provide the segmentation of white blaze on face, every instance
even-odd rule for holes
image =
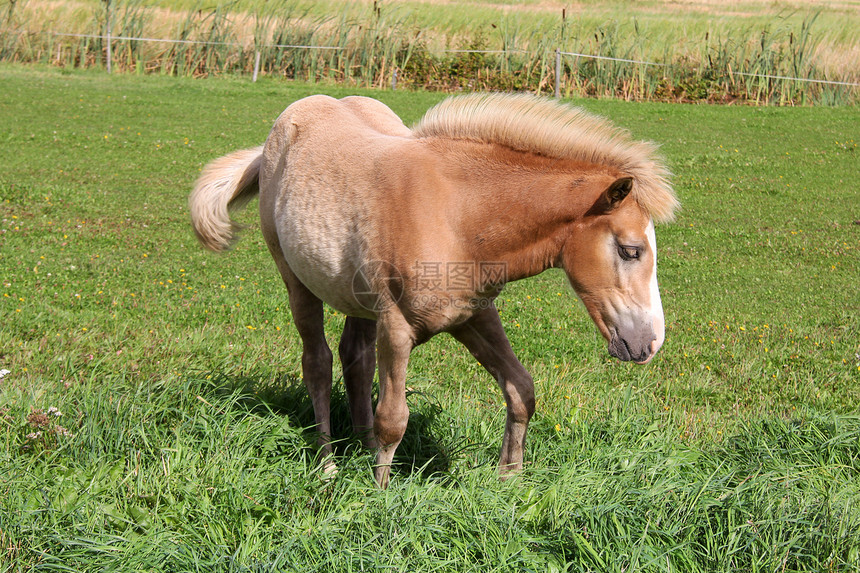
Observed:
[[[652,349],[651,356],[653,357],[663,344],[665,337],[665,321],[660,296],[657,279],[657,275],[656,238],[654,225],[651,221],[646,231],[646,236],[649,243],[649,248],[653,256],[653,268],[649,286],[650,304],[650,311],[652,318],[652,326],[656,339],[652,343]]]

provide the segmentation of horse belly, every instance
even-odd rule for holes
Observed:
[[[341,186],[325,180],[309,181],[304,176],[290,178],[289,193],[284,193],[277,203],[275,211],[279,240],[285,259],[293,272],[301,282],[319,298],[335,309],[348,315],[376,318],[358,302],[354,294],[353,282],[361,267],[366,249],[361,228],[366,220],[349,192]]]

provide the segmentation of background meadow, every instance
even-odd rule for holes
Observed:
[[[0,61],[42,63],[64,68],[106,68],[110,44],[112,70],[128,73],[194,76],[261,74],[292,79],[384,88],[395,83],[401,88],[453,91],[464,89],[524,90],[553,94],[556,79],[565,96],[610,96],[629,100],[751,102],[782,105],[856,103],[860,87],[860,5],[857,0],[827,2],[743,0],[739,1],[589,0],[575,3],[537,0],[462,2],[431,0],[241,0],[204,2],[200,0],[5,0],[0,3]],[[565,53],[556,66],[556,49]]]
[[[258,232],[253,205],[239,218],[248,228],[234,251],[220,257],[201,251],[189,227],[186,198],[202,165],[220,154],[261,143],[277,115],[293,100],[313,93],[364,94],[382,99],[410,124],[444,95],[229,78],[200,80],[0,65],[0,369],[7,371],[0,380],[0,570],[356,571],[372,569],[490,571],[850,571],[860,569],[860,326],[857,288],[860,223],[857,136],[860,114],[855,107],[777,108],[688,106],[596,100],[574,102],[662,145],[684,207],[675,223],[658,228],[660,282],[667,322],[667,342],[654,362],[643,368],[614,361],[561,274],[552,272],[506,287],[498,305],[512,344],[537,381],[538,411],[530,429],[526,471],[502,484],[494,471],[504,422],[504,404],[490,377],[449,337],[439,336],[414,352],[408,378],[412,416],[389,491],[376,491],[371,476],[372,455],[351,439],[341,381],[336,371],[334,407],[340,474],[329,483],[321,480],[313,449],[312,414],[300,380],[300,346],[287,309],[286,294]],[[330,343],[335,348],[343,316],[327,311]]]

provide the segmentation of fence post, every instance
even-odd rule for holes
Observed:
[[[555,75],[554,96],[556,99],[560,98],[560,87],[561,65],[561,53],[558,47],[555,52]]]
[[[106,33],[105,33],[107,45],[107,60],[106,65],[108,74],[112,74],[112,61],[111,20],[111,0],[105,0],[106,8]]]
[[[391,87],[392,91],[396,91],[397,87],[398,73],[399,69],[395,67],[393,71],[391,83]]]
[[[257,81],[261,56],[260,50],[257,50],[255,54],[255,60],[253,73],[253,77],[252,81],[255,82]]]

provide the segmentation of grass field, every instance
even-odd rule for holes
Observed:
[[[346,404],[338,372],[333,406],[340,472],[331,482],[322,481],[313,451],[312,414],[300,380],[300,350],[281,285],[255,224],[253,206],[239,218],[249,226],[234,252],[218,257],[201,251],[189,227],[186,197],[202,165],[227,151],[262,143],[274,119],[291,100],[322,90],[336,96],[359,92],[383,99],[410,124],[442,94],[362,91],[272,81],[121,76],[2,65],[0,71],[0,357],[0,464],[0,570],[125,571],[755,571],[860,571],[860,267],[860,197],[856,107],[804,108],[713,107],[586,100],[578,103],[662,145],[684,207],[675,224],[658,227],[660,282],[667,322],[666,345],[651,364],[643,368],[616,362],[560,274],[551,272],[507,287],[500,300],[502,318],[516,352],[537,380],[538,410],[530,428],[526,471],[515,479],[499,483],[494,468],[504,422],[502,396],[479,366],[449,337],[437,337],[414,352],[408,375],[410,422],[389,490],[374,489],[371,456],[349,436]],[[327,311],[331,345],[335,346],[343,316]]]

